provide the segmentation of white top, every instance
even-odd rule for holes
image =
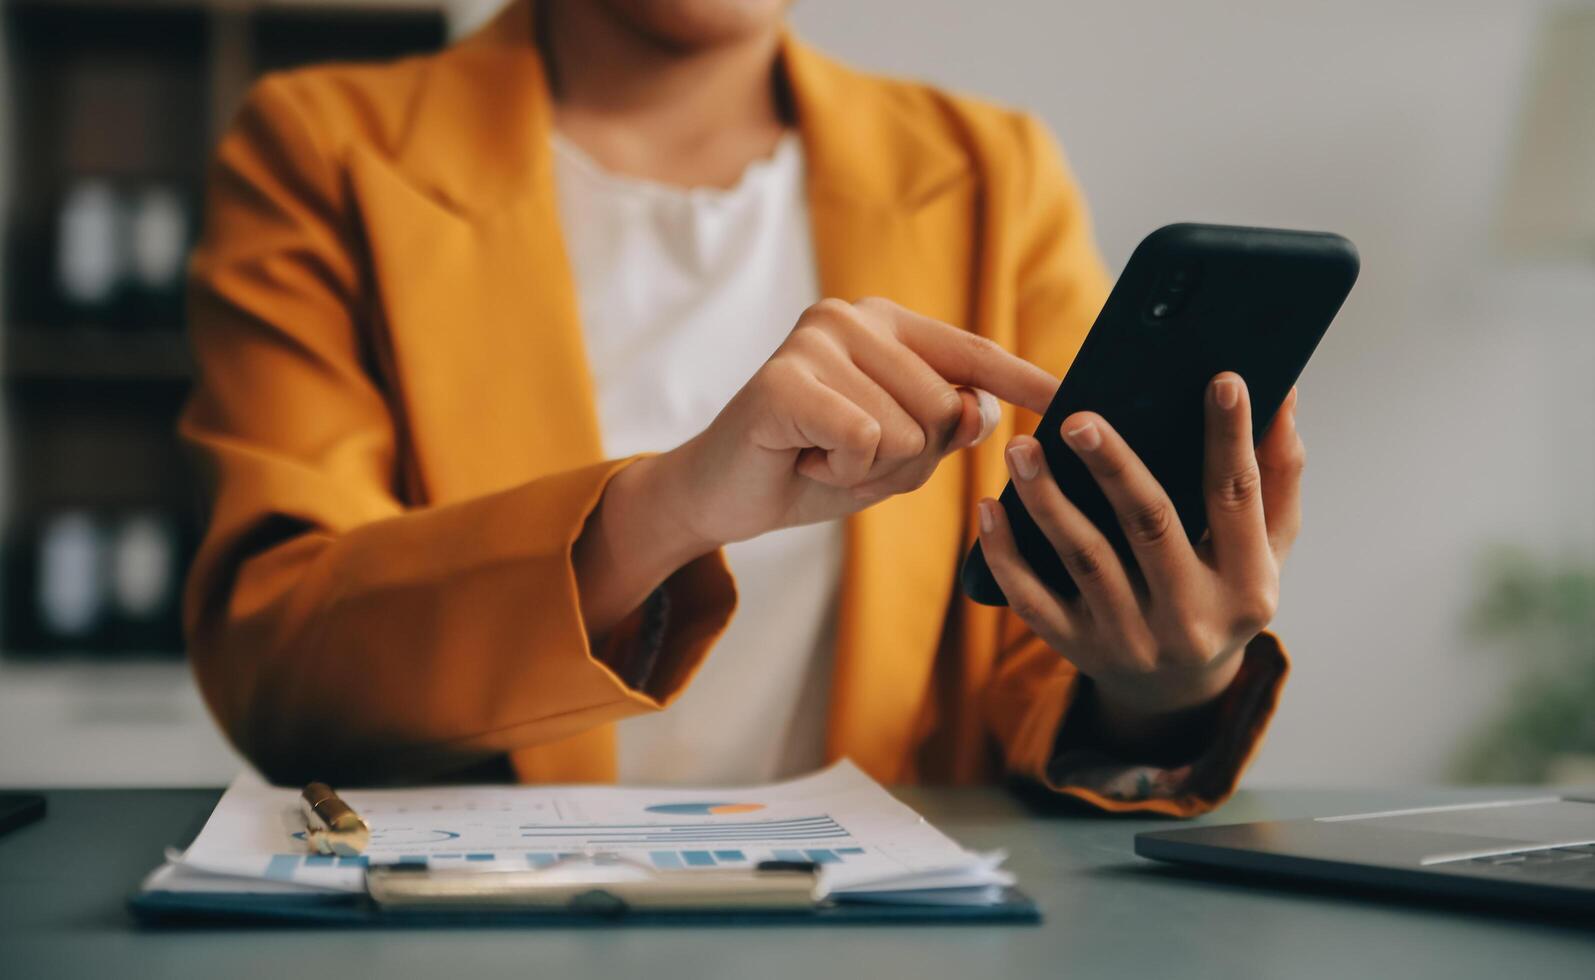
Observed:
[[[700,432],[783,341],[802,311],[819,297],[804,186],[803,148],[795,133],[783,138],[770,158],[751,164],[733,189],[678,188],[610,174],[557,133],[554,140],[558,205],[574,276],[606,454],[615,457],[674,448]],[[740,595],[738,613],[684,694],[667,710],[620,722],[618,775],[623,782],[723,784],[767,781],[815,768],[823,762],[843,535],[840,521],[774,532],[724,549]]]

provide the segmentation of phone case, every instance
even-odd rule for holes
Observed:
[[[1350,291],[1359,271],[1359,258],[1351,241],[1331,233],[1184,223],[1166,226],[1150,234],[1135,250],[1035,433],[1059,487],[1104,533],[1124,561],[1134,561],[1115,513],[1087,470],[1061,439],[1061,422],[1076,411],[1097,411],[1119,432],[1165,488],[1192,543],[1208,529],[1202,485],[1205,389],[1212,376],[1229,369],[1243,376],[1250,394],[1255,438],[1259,441]],[[1021,554],[1044,583],[1063,597],[1079,592],[1052,547],[1026,511],[1010,481],[1000,497]],[[976,542],[963,565],[960,584],[968,597],[987,605],[1007,604]]]

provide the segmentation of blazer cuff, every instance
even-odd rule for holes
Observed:
[[[662,706],[675,698],[683,690],[730,619],[736,603],[734,582],[719,548],[679,568],[606,637],[595,657],[613,670],[617,678],[631,690]]]
[[[1286,652],[1274,634],[1262,633],[1247,646],[1237,676],[1219,700],[1209,741],[1181,765],[1161,766],[1128,762],[1087,746],[1054,751],[1041,772],[1030,774],[1052,791],[1104,811],[1156,813],[1179,817],[1193,816],[1214,809],[1232,795],[1243,772],[1257,752],[1276,706],[1290,667]],[[1076,682],[1068,691],[1071,703],[1082,687]],[[1060,712],[1054,735],[1054,745],[1066,713]]]

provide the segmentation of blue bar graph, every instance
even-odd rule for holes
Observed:
[[[677,870],[687,868],[705,868],[731,864],[744,864],[768,858],[776,861],[825,864],[841,863],[847,855],[860,855],[865,853],[864,848],[850,848],[776,849],[766,852],[756,852],[751,859],[748,852],[742,849],[708,850],[689,849],[679,850],[651,850],[646,853],[654,867],[661,870]],[[535,853],[527,856],[533,863],[542,866],[552,862],[552,855],[540,855]],[[546,863],[539,863],[540,858],[546,859]]]
[[[683,867],[682,858],[676,851],[651,851],[650,856],[656,867],[662,870],[675,870]]]
[[[828,814],[782,820],[715,821],[672,824],[659,823],[594,825],[581,828],[581,837],[594,848],[626,846],[696,845],[702,847],[724,846],[777,840],[788,841],[800,846],[805,843],[842,842],[851,835]],[[534,840],[569,839],[572,829],[564,825],[527,823],[520,826],[520,836]]]
[[[279,854],[272,857],[269,862],[265,874],[266,879],[283,881],[292,880],[301,860],[301,856],[292,854]]]

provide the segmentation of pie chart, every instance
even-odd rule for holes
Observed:
[[[742,814],[756,812],[765,808],[763,804],[755,803],[720,802],[686,802],[682,803],[657,804],[646,807],[647,812],[668,815],[696,816]]]

